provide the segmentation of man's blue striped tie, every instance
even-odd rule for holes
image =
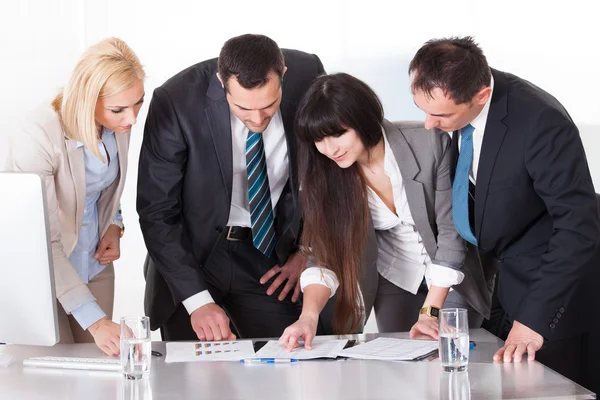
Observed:
[[[474,127],[469,124],[461,130],[460,135],[461,142],[459,158],[457,164],[455,176],[452,189],[452,214],[455,227],[459,234],[467,241],[477,246],[477,240],[471,228],[469,220],[469,203],[468,199],[469,193],[469,174],[473,158],[473,135]]]
[[[256,248],[269,258],[276,244],[274,224],[274,220],[264,147],[264,145],[261,133],[249,132],[246,142],[246,160],[248,179],[248,185],[249,205],[251,216],[251,226],[253,237],[253,243]]]

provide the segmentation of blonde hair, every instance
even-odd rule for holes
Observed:
[[[99,140],[95,116],[95,110],[98,99],[114,95],[134,85],[137,80],[145,79],[145,73],[139,59],[128,45],[119,38],[107,38],[92,46],[86,50],[75,67],[68,82],[60,94],[56,96],[52,102],[52,107],[59,115],[67,136],[84,144],[85,147],[99,158],[104,159],[99,150],[97,144]]]

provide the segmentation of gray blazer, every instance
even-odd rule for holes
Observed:
[[[476,252],[470,252],[467,256],[467,247],[455,229],[452,218],[452,194],[449,152],[451,139],[447,133],[439,130],[426,130],[422,122],[402,122],[392,123],[385,120],[383,126],[389,143],[400,169],[410,210],[418,232],[423,240],[423,244],[431,259],[438,264],[459,270],[464,273],[465,277],[462,283],[454,288],[471,306],[486,318],[490,317],[491,300],[494,284],[495,271],[485,272]],[[376,233],[371,220],[365,257],[363,264],[363,279],[361,287],[365,308],[365,321],[369,318],[377,292],[378,282],[377,260],[378,248],[377,235],[386,235],[385,231]],[[334,301],[330,301],[322,312],[322,322],[331,320]],[[386,245],[383,240],[379,245]]]
[[[424,246],[430,257],[437,264],[459,270],[466,275],[462,283],[454,288],[472,307],[485,317],[489,319],[494,279],[494,273],[485,274],[481,262],[473,257],[467,257],[467,246],[455,229],[452,217],[452,189],[450,177],[450,165],[449,152],[451,139],[447,133],[439,130],[426,130],[421,122],[399,122],[394,124],[384,120],[384,127],[388,141],[396,159],[404,182],[407,199],[415,225],[423,241]],[[364,294],[366,306],[374,301],[375,293]],[[379,249],[370,245],[367,252],[376,254]],[[376,273],[370,272],[368,276],[370,281]],[[385,241],[380,241],[378,246],[386,246]],[[363,286],[371,288],[371,282]],[[376,235],[386,235],[383,231]],[[370,264],[363,267],[373,268]]]

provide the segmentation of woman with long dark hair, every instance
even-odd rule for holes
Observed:
[[[302,314],[298,321],[286,329],[279,342],[290,349],[297,345],[297,340],[303,338],[308,349],[316,332],[318,317],[330,297],[336,296],[333,317],[333,333],[354,333],[359,329],[374,305],[379,332],[411,331],[411,336],[424,335],[437,338],[437,310],[443,306],[469,308],[471,327],[479,327],[484,314],[489,312],[481,290],[476,283],[483,271],[477,262],[463,268],[467,248],[453,226],[451,211],[451,191],[449,149],[450,139],[445,132],[424,130],[422,123],[401,123],[397,126],[384,119],[382,105],[373,90],[363,82],[347,74],[342,73],[319,77],[310,87],[298,108],[296,126],[299,143],[300,200],[304,211],[303,245],[312,262],[300,278],[304,293]],[[449,288],[462,283],[460,290],[462,296]]]

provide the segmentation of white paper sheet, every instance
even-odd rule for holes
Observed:
[[[275,340],[271,340],[255,354],[256,356],[262,358],[279,358],[305,360],[319,358],[336,358],[343,349],[347,342],[347,340],[341,340],[313,341],[311,350],[306,350],[303,345],[289,352]]]
[[[383,360],[394,361],[409,361],[423,356],[429,354],[438,349],[438,342],[429,340],[412,340],[380,337],[369,342],[355,346],[351,348],[342,351],[339,355],[345,357],[361,359]]]
[[[166,344],[167,354],[165,359],[165,363],[184,362],[238,361],[242,359],[255,357],[255,352],[251,340],[240,340],[238,341],[202,342],[170,342]]]

